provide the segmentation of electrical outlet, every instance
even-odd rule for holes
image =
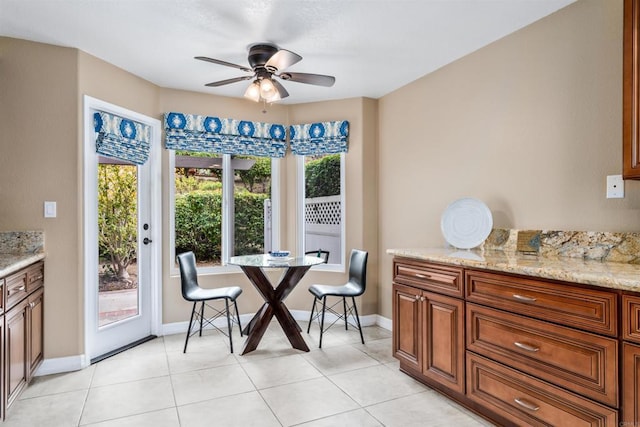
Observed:
[[[607,183],[606,198],[624,198],[624,182],[621,175],[611,175],[607,177]]]

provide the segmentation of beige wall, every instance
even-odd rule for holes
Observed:
[[[606,175],[621,174],[622,0],[581,0],[550,16],[453,63],[379,100],[380,161],[379,166],[380,194],[379,207],[381,276],[380,315],[391,317],[391,257],[384,252],[387,248],[444,245],[439,217],[448,204],[458,198],[468,196],[482,199],[493,212],[495,227],[606,231],[637,231],[640,227],[640,182],[626,182],[624,199],[605,199]]]
[[[45,329],[45,341],[46,357],[57,357],[82,353],[81,330],[78,322],[81,302],[79,294],[80,289],[79,238],[77,225],[80,221],[78,209],[80,190],[76,165],[79,129],[77,125],[78,103],[77,89],[78,73],[78,50],[57,47],[0,37],[0,142],[0,230],[44,230],[48,256],[45,271],[46,290]],[[57,201],[57,218],[45,219],[43,215],[43,204],[45,200]]]

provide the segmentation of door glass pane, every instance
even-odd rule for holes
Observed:
[[[137,250],[138,246],[138,170],[137,166],[121,161],[100,156],[98,168],[98,214],[99,288],[98,297],[99,317],[98,326],[104,326],[139,314],[139,306]]]
[[[329,251],[328,264],[339,264],[342,251],[342,238],[341,234],[342,226],[341,187],[341,154],[327,154],[314,156],[305,156],[304,161],[305,191],[304,209],[305,223],[305,234],[304,239],[305,251],[313,251],[320,250]]]
[[[221,266],[222,218],[222,156],[216,154],[181,151],[177,151],[175,157],[175,204],[174,213],[175,253],[179,254],[187,251],[193,251],[199,266]]]
[[[233,156],[231,164],[234,169],[234,248],[233,255],[244,255],[265,253],[265,244],[270,247],[271,232],[270,221],[265,221],[270,215],[271,173],[271,159],[267,157],[245,156]]]

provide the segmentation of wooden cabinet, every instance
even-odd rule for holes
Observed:
[[[6,301],[6,310],[0,321],[0,338],[1,346],[0,359],[2,367],[0,375],[0,389],[2,396],[2,419],[4,419],[6,410],[16,400],[20,393],[31,380],[37,368],[43,360],[44,292],[44,262],[38,262],[0,281],[6,291],[1,297],[2,301]]]
[[[419,374],[435,385],[463,394],[465,386],[464,373],[464,302],[460,299],[430,291],[446,289],[447,294],[462,294],[462,269],[444,268],[437,265],[430,265],[417,266],[408,262],[395,263],[394,269],[397,273],[393,287],[393,321],[394,325],[393,350],[394,356],[400,360],[402,369],[411,370]],[[400,283],[411,283],[411,287]]]
[[[640,20],[640,0],[624,0],[623,72],[623,179],[640,179],[640,68],[640,60],[639,56],[640,42],[639,24]]]
[[[640,424],[640,294],[621,297],[620,291],[533,277],[396,257],[393,270],[393,354],[400,362],[400,369],[500,425],[561,425],[616,426],[619,420]],[[620,346],[622,337],[632,342]]]
[[[635,426],[640,425],[640,295],[622,295],[623,320],[622,367],[623,394],[622,398],[622,425],[631,425]]]

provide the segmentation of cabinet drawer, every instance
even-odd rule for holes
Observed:
[[[640,297],[633,295],[623,295],[622,298],[623,339],[638,343],[640,343]]]
[[[617,295],[613,292],[603,291],[579,287],[559,282],[471,270],[466,270],[465,275],[467,301],[474,302],[533,317],[614,337],[618,335],[617,318],[618,314],[617,301]]]
[[[614,407],[618,407],[618,373],[617,369],[618,351],[618,344],[617,340],[516,315],[467,303],[467,349],[508,365],[527,373]]]
[[[27,278],[27,293],[30,293],[44,284],[44,262],[38,262],[26,270]]]
[[[10,276],[5,279],[6,283],[7,306],[4,310],[9,310],[13,306],[27,296],[27,275],[24,270],[14,275]]]
[[[468,352],[467,357],[467,392],[469,398],[518,425],[545,426],[618,426],[618,412],[612,409],[505,366]]]
[[[422,289],[462,298],[464,293],[463,280],[463,269],[454,267],[424,262],[419,262],[404,259],[394,261],[394,282],[418,287]]]

